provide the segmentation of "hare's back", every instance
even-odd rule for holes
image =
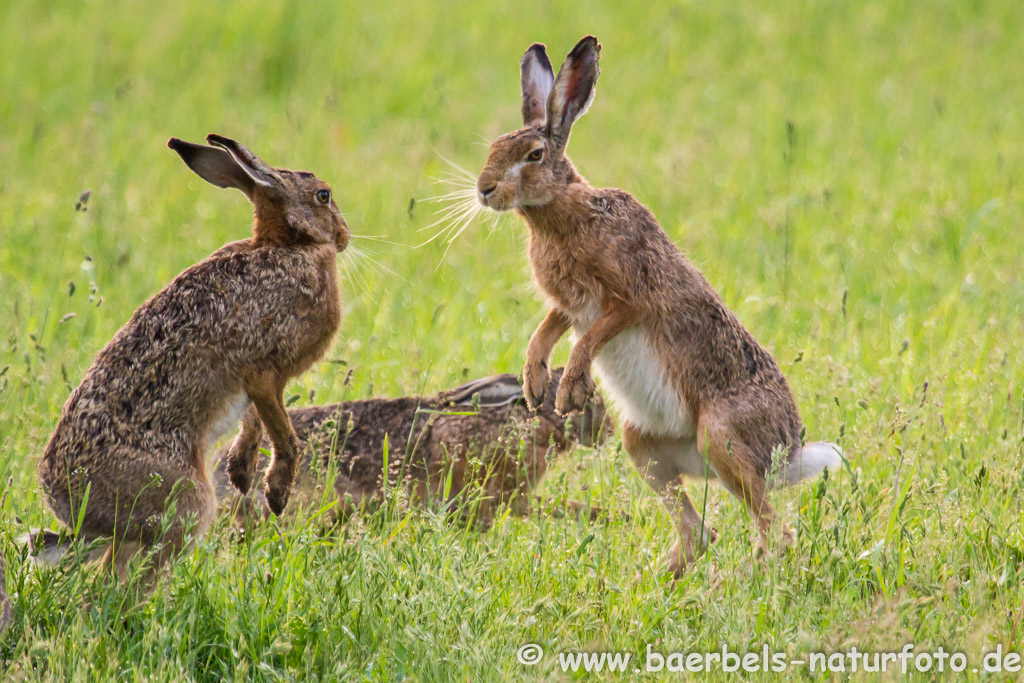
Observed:
[[[301,265],[256,249],[252,252],[203,261],[185,271],[140,308],[99,354],[67,407],[72,411],[87,398],[78,413],[107,413],[119,424],[154,432],[202,430],[206,418],[217,413],[223,403],[241,392],[243,376],[247,369],[278,363],[287,364],[298,352],[273,331],[310,308],[316,284]]]

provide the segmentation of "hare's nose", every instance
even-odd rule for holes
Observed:
[[[497,186],[497,183],[493,183],[486,187],[480,187],[479,190],[484,199],[494,192]]]

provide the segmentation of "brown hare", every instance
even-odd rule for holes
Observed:
[[[523,128],[495,139],[477,183],[478,200],[497,212],[513,209],[524,218],[530,231],[528,253],[534,277],[551,309],[530,340],[523,374],[526,400],[533,407],[544,397],[549,380],[547,364],[554,343],[572,326],[575,343],[557,391],[555,409],[564,415],[579,410],[595,388],[589,371],[593,362],[604,387],[620,411],[623,443],[632,460],[672,516],[680,537],[667,557],[667,568],[677,575],[715,538],[680,485],[682,477],[715,477],[731,492],[741,498],[758,524],[758,549],[763,552],[774,515],[765,495],[771,482],[792,483],[841,464],[839,448],[827,443],[801,444],[802,425],[789,386],[774,359],[746,330],[698,270],[672,243],[649,210],[624,190],[592,188],[564,154],[573,122],[586,112],[594,96],[600,47],[594,36],[586,36],[571,50],[555,78],[543,45],[533,44],[521,59]],[[792,541],[792,531],[782,524],[783,539]]]
[[[522,388],[515,376],[507,374],[480,379],[439,394],[423,397],[377,398],[289,410],[289,417],[300,439],[306,444],[296,480],[294,495],[316,505],[320,500],[315,488],[332,463],[338,472],[332,485],[338,498],[337,515],[342,518],[382,495],[384,439],[388,437],[388,484],[394,486],[400,477],[406,481],[417,503],[431,499],[456,502],[467,486],[476,485],[483,489],[477,518],[486,526],[496,506],[510,502],[514,514],[525,514],[530,508],[530,493],[544,475],[551,456],[566,451],[578,442],[589,447],[603,440],[613,431],[599,396],[587,403],[581,417],[569,423],[554,413],[554,383],[536,414],[524,406]],[[226,468],[228,448],[219,451],[213,475],[218,495],[223,500],[233,500],[235,491]],[[252,512],[249,504],[235,505],[241,523]],[[257,514],[266,507],[260,494],[256,494]],[[583,507],[570,501],[569,507]]]
[[[136,549],[157,549],[154,568],[185,544],[187,528],[201,535],[215,514],[216,498],[205,458],[214,439],[233,429],[248,406],[252,422],[266,426],[275,451],[267,473],[267,503],[276,514],[284,508],[296,469],[298,442],[285,410],[283,390],[288,380],[302,373],[325,352],[339,326],[342,310],[337,280],[336,254],[347,247],[350,233],[327,185],[310,173],[270,167],[242,144],[211,134],[206,147],[173,138],[167,143],[195,173],[218,187],[240,189],[254,205],[253,237],[231,244],[183,272],[137,310],[100,353],[68,400],[40,463],[41,482],[56,517],[86,539],[111,538],[104,562],[116,561],[119,571]],[[52,558],[52,538],[44,539],[45,557]]]

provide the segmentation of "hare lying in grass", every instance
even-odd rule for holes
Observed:
[[[317,481],[333,466],[337,474],[332,484],[338,500],[337,514],[342,517],[379,498],[384,480],[384,441],[387,437],[389,486],[406,480],[415,500],[422,502],[432,499],[456,501],[469,485],[483,488],[478,517],[486,525],[496,505],[510,503],[515,514],[524,514],[529,509],[532,490],[545,473],[550,455],[568,450],[577,442],[591,446],[606,437],[612,429],[599,396],[585,404],[581,417],[569,423],[554,413],[554,384],[535,414],[526,409],[521,386],[513,375],[500,375],[468,383],[433,396],[371,399],[289,410],[289,416],[299,436],[306,444],[296,483],[296,495],[317,506],[323,497],[317,494]],[[219,498],[230,501],[234,492],[226,466],[227,448],[219,451],[214,476]],[[236,508],[242,522],[251,511],[245,503]],[[258,494],[254,503],[262,511],[266,504]]]
[[[555,408],[561,415],[579,410],[594,390],[590,367],[594,364],[605,388],[621,411],[623,444],[639,471],[658,494],[676,524],[679,540],[670,551],[667,566],[676,575],[714,539],[680,484],[682,477],[717,477],[728,490],[742,499],[757,522],[759,550],[764,548],[774,515],[766,497],[770,473],[777,467],[776,483],[792,483],[840,465],[839,448],[827,443],[802,444],[802,424],[788,384],[771,354],[746,330],[699,271],[674,245],[648,209],[622,189],[595,189],[578,173],[565,153],[571,126],[589,107],[595,93],[600,45],[588,35],[570,51],[556,78],[542,44],[531,45],[521,60],[523,128],[495,139],[476,186],[480,203],[496,211],[517,210],[529,227],[529,255],[534,277],[551,309],[530,340],[523,373],[526,400],[533,407],[549,392],[547,361],[555,342],[572,326],[576,339],[556,396]],[[790,540],[792,532],[783,525],[783,537]]]
[[[280,513],[287,500],[296,467],[298,443],[284,406],[283,387],[322,355],[338,328],[342,313],[335,256],[349,244],[349,230],[326,184],[312,174],[271,167],[238,142],[211,134],[206,147],[171,138],[168,144],[194,172],[217,187],[240,189],[254,205],[253,238],[233,243],[186,270],[132,314],[128,322],[101,351],[69,399],[41,460],[40,475],[50,505],[60,522],[79,530],[84,540],[111,539],[104,563],[116,562],[118,568],[139,549],[156,549],[154,568],[185,544],[187,529],[201,535],[215,514],[216,496],[208,475],[206,457],[213,440],[235,427],[244,411],[250,421],[267,426],[275,451],[267,473],[267,499],[271,509]],[[53,533],[43,539],[43,560],[55,557]]]

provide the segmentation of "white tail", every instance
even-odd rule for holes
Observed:
[[[842,461],[842,450],[837,446],[828,442],[813,442],[804,445],[773,477],[772,488],[795,484],[803,480],[815,477],[826,469],[834,470],[840,468]]]
[[[51,530],[33,529],[30,532],[23,534],[16,539],[16,544],[28,548],[29,558],[33,565],[51,567],[59,564],[63,556],[73,549],[75,541],[72,537],[60,534]],[[86,548],[85,561],[95,561],[102,557],[107,549],[102,548]]]

